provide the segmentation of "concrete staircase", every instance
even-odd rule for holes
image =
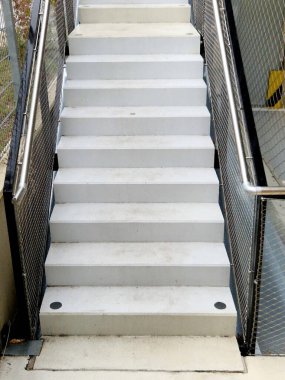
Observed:
[[[185,0],[96,0],[81,0],[79,10],[80,24],[69,37],[70,55],[67,61],[67,79],[64,90],[64,109],[62,115],[62,136],[58,146],[59,169],[54,185],[56,203],[50,221],[52,244],[46,263],[47,287],[41,310],[41,326],[44,335],[88,335],[235,336],[236,313],[229,287],[229,263],[223,242],[224,222],[218,203],[219,184],[214,169],[214,146],[209,135],[210,116],[206,106],[206,85],[203,79],[203,61],[199,54],[200,38],[190,22],[190,7]]]

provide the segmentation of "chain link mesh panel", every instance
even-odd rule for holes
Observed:
[[[285,180],[285,4],[284,0],[276,0],[269,2],[265,0],[251,0],[250,2],[246,0],[232,0],[234,11],[239,43],[242,55],[252,106],[254,110],[255,122],[263,158],[273,177],[280,183]],[[270,181],[270,175],[267,180]]]
[[[53,173],[53,158],[55,149],[59,112],[59,107],[64,59],[65,37],[65,30],[62,3],[58,1],[51,4],[45,50],[44,63],[42,68],[37,113],[35,122],[32,154],[28,180],[28,188],[21,202],[15,205],[15,210],[17,225],[19,246],[25,280],[31,330],[31,336],[35,336],[38,323],[38,314],[44,275],[43,275],[46,252],[46,245],[48,241],[48,226],[50,199]]]
[[[75,23],[77,11],[77,5],[79,0],[63,0],[64,9],[65,15],[67,22],[67,26],[66,24],[67,30],[67,34],[70,34],[74,28],[75,27]]]
[[[264,246],[262,251],[260,252],[262,260],[258,269],[257,278],[260,285],[257,298],[258,302],[256,306],[258,313],[256,316],[256,320],[254,332],[258,351],[264,355],[285,355],[285,254],[285,200],[277,200],[269,199],[267,203],[263,216],[265,224],[264,233]]]
[[[13,253],[15,266],[15,260],[20,260],[18,271],[22,273],[16,273],[21,279],[18,283],[24,290],[25,303],[21,311],[25,318],[27,326],[26,331],[22,332],[28,339],[36,339],[39,325],[39,311],[45,284],[44,273],[44,264],[50,240],[49,227],[49,222],[51,195],[53,175],[53,164],[57,138],[57,132],[61,101],[66,42],[67,42],[66,23],[63,0],[51,0],[43,61],[41,71],[37,111],[35,120],[31,155],[26,192],[20,202],[14,204],[13,210],[17,234],[17,246],[13,245],[18,251]],[[27,110],[23,125],[19,127],[16,119],[15,131],[22,128],[22,136],[19,146],[16,139],[12,139],[11,150],[15,151],[19,150],[16,173],[12,175],[13,163],[9,165],[9,174],[7,182],[14,177],[14,189],[21,170],[21,163],[25,142],[26,127],[30,116],[29,106],[35,74],[33,64],[30,80],[29,96],[26,100]],[[10,203],[5,208],[11,212],[9,187],[7,187],[7,195],[5,201]],[[40,6],[43,11],[46,0],[42,0]],[[8,224],[13,218],[7,213]],[[41,20],[37,29],[41,30]],[[36,14],[33,18],[42,16]],[[10,153],[11,158],[15,155]],[[11,232],[9,232],[11,243]],[[40,9],[36,6],[36,10]]]
[[[240,317],[242,338],[246,343],[249,326],[248,325],[252,311],[250,307],[250,302],[253,282],[252,273],[255,250],[254,238],[257,227],[256,222],[256,215],[259,199],[246,193],[242,185],[241,176],[232,121],[230,111],[228,96],[217,34],[216,24],[213,11],[213,0],[206,0],[204,14],[204,32],[205,54],[208,71],[211,97],[212,114],[220,165],[220,171],[224,201],[224,209],[228,235],[228,249],[232,265],[236,292],[236,299]],[[245,130],[241,103],[232,54],[224,8],[224,2],[219,0],[220,15],[234,94],[237,107],[246,155],[250,157],[250,151]],[[250,158],[248,162],[248,170],[253,182],[255,178]]]
[[[273,354],[285,354],[285,295],[284,291],[285,279],[285,201],[276,199],[261,199],[246,193],[241,184],[241,178],[222,64],[213,9],[213,0],[200,1],[206,6],[199,19],[204,18],[204,35],[205,51],[210,83],[211,101],[219,157],[229,242],[229,249],[233,270],[237,302],[239,309],[243,339],[250,353]],[[242,137],[248,164],[248,172],[254,184],[256,176],[251,160],[250,129],[255,125],[263,159],[266,165],[267,179],[273,186],[284,181],[285,145],[284,135],[285,131],[284,120],[285,103],[283,98],[285,85],[284,70],[284,27],[285,5],[284,1],[269,2],[261,1],[232,0],[234,20],[228,21],[228,3],[224,0],[217,0],[219,9],[227,58]],[[242,99],[239,78],[235,64],[234,52],[228,22],[235,22],[238,42],[245,74],[255,124],[250,124],[246,121]]]
[[[204,34],[204,14],[205,4],[205,0],[193,0],[192,2],[193,22],[194,25],[199,32],[203,37]]]

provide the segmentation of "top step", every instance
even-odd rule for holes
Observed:
[[[190,6],[187,4],[119,4],[115,3],[113,4],[103,4],[81,5],[79,7],[79,18],[81,23],[178,23],[176,22],[186,23],[190,21]]]

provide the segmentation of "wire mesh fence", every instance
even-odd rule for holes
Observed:
[[[30,339],[36,339],[39,332],[39,310],[45,285],[44,264],[50,241],[49,228],[49,221],[54,160],[57,137],[57,132],[60,110],[66,45],[67,41],[67,24],[64,0],[34,0],[31,18],[31,28],[34,38],[29,47],[24,68],[20,93],[12,139],[4,192],[5,204],[16,283],[18,293],[20,326],[18,334]],[[11,203],[22,167],[23,154],[25,147],[28,122],[31,116],[30,104],[35,78],[35,68],[39,55],[33,52],[38,50],[39,44],[39,34],[43,29],[43,11],[49,2],[49,9],[43,61],[40,74],[39,91],[35,118],[33,128],[33,136],[26,191],[19,202]],[[73,17],[73,13],[69,13],[67,17]],[[74,18],[69,23],[74,25]]]
[[[194,18],[193,23],[196,28],[203,37],[204,33],[204,16],[205,4],[205,0],[193,0],[192,3],[192,7],[194,10]]]
[[[257,276],[260,286],[257,299],[258,303],[257,308],[258,312],[254,332],[258,351],[264,355],[285,355],[285,255],[285,200],[279,200],[267,199],[266,211],[263,215],[264,221],[264,246],[261,255],[261,263],[258,270]]]
[[[284,0],[276,0],[269,2],[265,0],[254,0],[250,2],[243,0],[232,0],[239,43],[241,51],[252,106],[254,110],[255,122],[262,154],[265,163],[274,178],[281,184],[285,179],[285,4]],[[268,182],[270,182],[272,176],[268,176]]]
[[[219,157],[228,237],[228,249],[233,267],[234,289],[240,317],[240,331],[247,353],[276,354],[285,354],[285,201],[281,199],[265,199],[247,194],[241,184],[241,179],[224,75],[213,9],[213,0],[195,0],[194,5],[194,21],[203,19],[204,24],[203,28],[206,60],[209,76],[213,120]],[[256,156],[251,139],[258,137],[255,147],[260,147],[268,183],[275,185],[283,181],[285,155],[284,128],[284,25],[285,5],[284,1],[269,2],[259,1],[217,0],[230,72],[240,129],[242,133],[244,149],[248,164],[248,172],[253,183],[263,174],[261,168],[256,165]],[[246,86],[241,90],[243,77],[238,66],[242,66]],[[249,103],[246,111],[253,116],[249,123],[245,110],[245,102]],[[248,99],[243,95],[244,89],[249,93]],[[203,15],[199,14],[204,3]]]
[[[245,342],[247,338],[248,322],[250,318],[250,311],[249,302],[251,295],[251,290],[252,263],[255,249],[252,237],[256,228],[256,211],[258,199],[246,193],[243,188],[241,180],[241,176],[230,110],[217,33],[212,1],[206,0],[204,14],[204,32],[205,52],[208,71],[211,96],[212,114],[216,138],[216,143],[219,153],[220,171],[224,200],[224,209],[228,235],[228,249],[233,269],[235,286],[236,286],[236,299],[241,321],[241,329],[240,333]],[[227,48],[227,55],[233,80],[234,67],[229,47],[228,32],[225,18],[222,12],[221,18],[225,41]],[[234,80],[232,83],[236,102],[240,104],[239,92],[237,84]],[[247,145],[245,142],[244,147],[249,154]],[[223,4],[221,0],[219,4],[221,8]],[[243,120],[241,113],[239,114],[240,119]]]

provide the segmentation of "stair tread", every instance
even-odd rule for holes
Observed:
[[[124,37],[128,38],[137,37],[184,37],[193,37],[200,38],[199,34],[194,27],[194,26],[189,23],[113,23],[95,23],[93,24],[79,24],[69,36],[69,39],[88,38],[115,38]]]
[[[127,80],[114,79],[110,80],[76,80],[72,79],[65,82],[64,89],[145,89],[158,88],[162,89],[173,88],[206,88],[206,84],[203,79],[154,79],[132,80],[127,79]]]
[[[80,0],[80,5],[104,4],[131,4],[129,5],[136,4],[142,4],[146,5],[155,4],[189,4],[188,0]]]
[[[152,3],[148,4],[130,3],[125,4],[123,3],[117,3],[113,2],[115,3],[105,4],[101,3],[95,4],[81,4],[80,3],[79,8],[84,9],[112,9],[116,8],[121,9],[143,9],[148,8],[146,9],[156,8],[160,9],[169,8],[190,8],[190,5],[186,3],[185,4],[173,3]]]
[[[56,204],[51,217],[51,223],[90,223],[94,222],[105,223],[133,223],[140,222],[151,223],[158,222],[162,223],[173,222],[182,223],[186,222],[195,223],[223,223],[224,221],[219,205],[214,203],[124,203],[66,203],[64,204]]]
[[[78,63],[108,62],[122,63],[123,62],[203,62],[203,58],[198,54],[136,54],[116,54],[105,55],[101,54],[96,55],[71,55],[67,57],[67,63]]]
[[[222,243],[68,243],[52,243],[45,267],[56,266],[109,266],[113,267],[128,266],[149,266],[186,267],[190,266],[199,267],[205,266],[208,267],[229,267],[229,262],[225,248]]]
[[[113,184],[195,184],[214,184],[218,186],[219,182],[215,170],[210,168],[60,168],[54,182],[55,185],[64,184],[82,184],[86,185],[91,184],[104,184],[108,183]]]
[[[58,150],[65,149],[92,149],[90,150],[99,149],[133,149],[137,150],[144,149],[155,149],[159,150],[164,149],[214,149],[213,142],[209,136],[174,135],[176,136],[63,136],[60,141],[58,146]]]
[[[41,309],[41,315],[50,314],[70,314],[107,315],[182,315],[186,316],[188,315],[223,316],[236,317],[236,312],[229,287],[189,287],[181,286],[177,287],[173,286],[169,287],[146,287],[142,286],[136,287],[123,286],[115,287],[97,287],[51,287],[47,288]],[[62,303],[62,307],[57,310],[50,309],[50,304],[56,301]],[[227,305],[226,309],[219,310],[213,305],[217,302],[222,302]]]
[[[61,120],[67,117],[88,118],[100,118],[104,117],[121,118],[143,118],[147,119],[151,117],[163,117],[167,118],[172,117],[174,118],[179,117],[191,117],[195,116],[204,117],[210,117],[210,114],[206,106],[172,107],[165,106],[167,107],[64,107],[63,111],[61,115]]]

